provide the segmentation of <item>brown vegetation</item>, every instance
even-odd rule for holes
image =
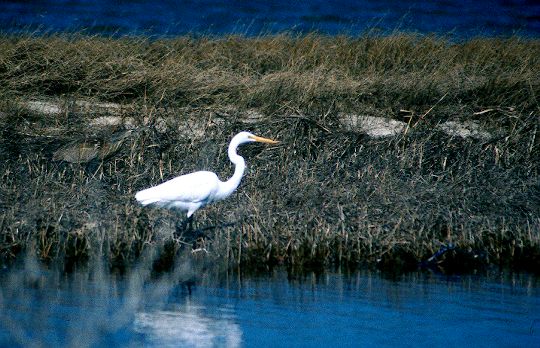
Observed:
[[[188,237],[174,238],[179,214],[157,209],[142,209],[133,199],[134,192],[180,174],[201,169],[215,170],[223,179],[232,173],[226,154],[227,143],[236,132],[245,130],[281,140],[281,146],[271,148],[252,146],[241,150],[249,169],[237,193],[230,199],[197,212],[197,226],[202,227],[231,222],[235,225],[208,231],[203,245],[209,253],[196,253],[194,257],[222,261],[226,264],[265,268],[281,264],[297,269],[308,267],[375,265],[385,268],[411,268],[450,242],[457,247],[439,259],[447,270],[468,270],[493,264],[531,270],[540,269],[540,136],[539,132],[540,46],[539,40],[505,39],[478,39],[456,44],[435,38],[404,35],[360,38],[280,35],[256,38],[183,38],[153,41],[137,38],[116,39],[80,36],[0,37],[0,254],[5,262],[31,247],[44,260],[64,261],[67,265],[97,255],[105,256],[113,267],[129,265],[146,251],[158,254],[157,267],[167,267],[172,255],[193,246]],[[127,126],[135,129],[111,155],[91,157],[86,164],[59,161],[58,151],[96,136],[105,145]],[[375,116],[407,121],[407,128],[397,136],[376,138],[343,124],[342,114]],[[473,121],[490,131],[493,136],[482,139],[449,135],[436,126],[446,121]],[[48,113],[27,107],[30,100],[45,100],[60,106]],[[111,114],[124,120],[110,127],[96,127],[92,121]],[[81,99],[90,106],[95,102],[114,102],[115,108],[81,108]]]

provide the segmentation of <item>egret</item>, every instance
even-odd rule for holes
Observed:
[[[233,175],[228,181],[221,181],[214,172],[206,171],[199,171],[177,177],[153,187],[137,192],[135,196],[136,200],[144,206],[151,205],[184,211],[187,211],[188,221],[197,210],[213,202],[225,199],[231,195],[239,185],[245,170],[246,166],[244,158],[237,154],[237,149],[239,145],[246,143],[258,142],[272,144],[279,143],[274,140],[257,136],[247,132],[240,132],[232,138],[228,148],[228,155],[230,160],[235,166],[235,170]]]

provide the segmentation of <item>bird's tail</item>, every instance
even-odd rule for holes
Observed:
[[[145,189],[147,190],[143,190],[136,193],[135,197],[138,202],[144,206],[152,204],[157,202],[158,201],[154,195],[153,194],[151,190]]]

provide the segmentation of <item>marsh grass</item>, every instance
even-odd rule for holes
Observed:
[[[412,269],[449,242],[458,247],[444,256],[440,265],[450,271],[467,271],[490,265],[540,270],[539,103],[540,41],[519,39],[477,39],[455,44],[438,38],[396,34],[388,37],[327,37],[313,34],[304,36],[277,35],[254,38],[235,37],[152,40],[141,38],[114,39],[79,35],[42,37],[22,36],[0,37],[0,163],[0,254],[6,263],[31,246],[42,261],[65,263],[67,269],[100,255],[113,267],[122,269],[133,263],[148,249],[154,250],[156,270],[166,270],[177,254],[224,266],[263,269],[283,264],[292,269],[376,265],[385,269]],[[194,241],[184,236],[175,239],[176,222],[184,217],[174,212],[138,207],[132,196],[136,191],[180,174],[202,169],[215,170],[223,179],[232,173],[225,151],[230,138],[241,129],[281,140],[278,147],[248,146],[239,151],[247,158],[248,171],[236,195],[196,213],[199,228],[234,221],[234,226],[211,230],[204,240]],[[56,150],[76,140],[99,136],[105,143],[117,129],[89,126],[100,115],[113,115],[127,121],[135,130],[113,157],[82,163],[52,161]],[[407,131],[395,137],[375,138],[342,125],[342,114],[368,115],[408,121]],[[441,132],[437,125],[445,121],[476,121],[495,135],[488,139],[462,138]],[[58,112],[42,112],[25,106],[29,100],[45,100],[61,106]],[[77,101],[118,103],[121,107],[99,111],[77,107]],[[191,254],[193,244],[208,251]]]

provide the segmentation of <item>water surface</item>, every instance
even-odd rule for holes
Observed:
[[[103,0],[55,1],[50,0],[38,1],[7,0],[0,3],[0,30],[6,32],[31,31],[39,32],[56,31],[81,31],[102,34],[139,34],[165,36],[183,35],[188,33],[221,35],[234,33],[253,35],[286,31],[305,32],[316,31],[331,35],[340,34],[358,35],[368,31],[374,31],[388,34],[396,30],[451,35],[460,39],[475,36],[510,35],[516,34],[537,37],[540,33],[540,5],[537,1],[515,0],[448,1],[444,0],[424,1],[395,1],[391,0],[371,1],[334,0],[290,1],[281,0],[271,1],[233,1],[211,0],[185,1],[112,1]]]
[[[331,273],[290,278],[284,271],[257,277],[199,275],[189,287],[178,274],[155,279],[143,274],[135,274],[123,278],[100,275],[77,274],[67,277],[58,273],[44,271],[6,274],[2,275],[0,346],[29,346],[33,344],[51,346],[152,346],[209,347],[216,346],[237,347],[314,346],[369,346],[460,347],[465,346],[488,347],[538,347],[540,343],[540,283],[537,278],[527,275],[456,276],[452,277],[423,273],[408,274],[396,279],[387,279],[380,274],[363,272],[347,275]]]

